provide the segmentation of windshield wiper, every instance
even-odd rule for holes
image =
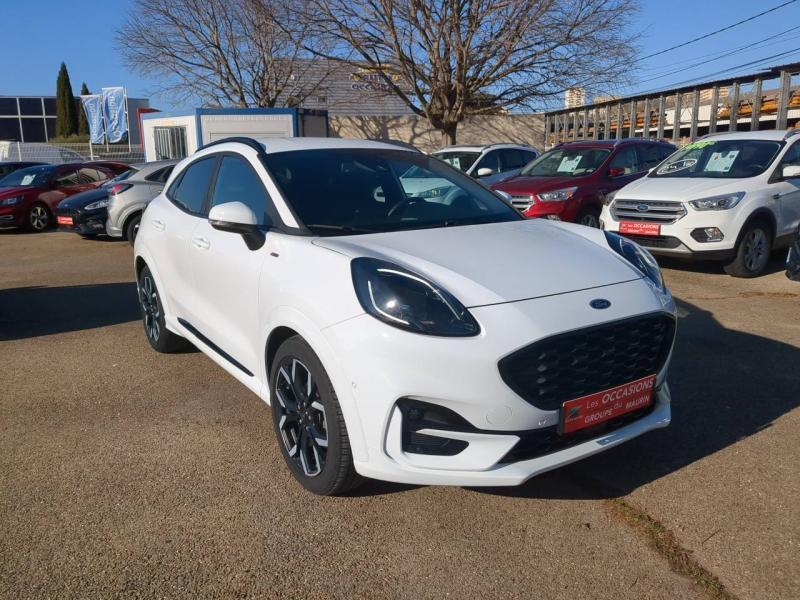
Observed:
[[[319,229],[335,231],[345,233],[374,233],[375,230],[342,225],[328,224],[307,224],[305,225],[309,230]]]

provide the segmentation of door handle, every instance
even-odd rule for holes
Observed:
[[[152,219],[152,223],[155,229],[159,231],[164,231],[166,227],[166,225],[164,221],[157,219]]]
[[[208,239],[200,237],[196,237],[192,239],[192,244],[198,249],[202,250],[206,250],[210,248],[210,243]]]

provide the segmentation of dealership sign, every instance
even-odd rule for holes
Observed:
[[[102,103],[102,96],[97,94],[85,95],[80,96],[83,108],[88,122],[90,138],[90,143],[97,144],[103,143],[104,139],[103,114]]]
[[[80,95],[83,108],[86,115],[90,134],[90,143],[95,144],[101,144],[105,141],[112,143],[120,142],[128,132],[129,127],[127,109],[127,98],[125,88],[120,86],[102,88],[101,94]]]
[[[112,87],[102,88],[103,103],[106,125],[106,132],[109,142],[114,143],[121,141],[127,132],[127,123],[125,103],[125,88],[119,87]]]

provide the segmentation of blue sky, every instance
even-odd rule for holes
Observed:
[[[0,63],[0,95],[53,94],[60,61],[66,61],[74,89],[78,93],[81,82],[86,81],[92,91],[108,85],[126,85],[131,96],[148,96],[154,82],[124,68],[115,35],[134,0],[29,0],[5,0],[2,11],[4,56]],[[623,92],[649,90],[715,73],[724,69],[787,51],[794,51],[769,62],[775,64],[800,60],[800,1],[744,25],[694,44],[641,62],[632,69],[641,81],[621,88]],[[691,39],[780,4],[786,0],[769,0],[762,2],[739,0],[641,0],[641,10],[633,24],[643,56]],[[176,108],[168,98],[152,97],[152,105],[164,109]],[[794,27],[798,28],[765,42],[759,48],[758,41]],[[722,55],[718,60],[690,68],[695,63]],[[756,70],[755,66],[740,69],[744,74]],[[48,32],[43,26],[44,22],[52,26]],[[676,72],[663,77],[657,77],[671,71]]]

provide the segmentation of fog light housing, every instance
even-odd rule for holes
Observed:
[[[546,216],[547,219],[559,221],[561,220],[559,216],[555,214],[550,214]]]
[[[691,232],[691,236],[697,241],[702,243],[713,242],[718,242],[723,240],[724,236],[720,229],[716,227],[708,227],[706,228],[699,228],[695,229]]]
[[[460,453],[468,446],[468,442],[451,438],[429,435],[419,432],[425,429],[433,429],[439,431],[469,431],[474,429],[470,423],[453,411],[444,407],[403,397],[397,404],[402,415],[402,451],[407,453],[443,456],[453,456]]]

